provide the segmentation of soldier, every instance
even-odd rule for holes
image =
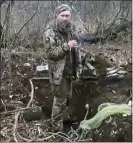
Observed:
[[[46,28],[44,34],[44,43],[46,51],[47,61],[48,59],[49,70],[50,82],[53,89],[53,94],[54,96],[53,101],[52,114],[52,118],[54,118],[60,114],[65,109],[68,96],[72,96],[70,94],[70,90],[69,91],[68,93],[68,88],[70,89],[70,82],[69,78],[70,62],[69,50],[73,48],[78,49],[78,46],[77,39],[74,33],[76,27],[72,24],[71,19],[71,9],[68,5],[64,4],[62,4],[55,9],[55,18]],[[63,128],[63,118],[64,117],[60,116],[53,121],[52,124],[57,130],[62,130]],[[69,85],[67,87],[66,89],[66,85]]]

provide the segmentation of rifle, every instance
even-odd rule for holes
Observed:
[[[77,71],[79,64],[80,60],[79,56],[79,52],[77,48],[74,47],[69,49],[70,64],[70,77],[72,80],[76,80],[77,76]],[[74,36],[72,36],[74,40],[76,40],[79,44],[79,40],[78,37],[76,33],[72,31],[72,35]]]
[[[70,60],[70,78],[72,79],[76,79],[77,75],[76,77],[77,73],[78,61],[78,57],[76,48],[70,48],[69,52]]]

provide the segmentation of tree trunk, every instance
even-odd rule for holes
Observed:
[[[2,28],[1,18],[1,4],[0,6],[0,40],[1,42],[1,38],[3,27]]]

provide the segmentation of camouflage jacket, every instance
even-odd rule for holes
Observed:
[[[69,64],[70,66],[69,60],[70,62],[69,55],[69,49],[68,44],[67,44],[69,40],[76,39],[76,38],[75,34],[74,36],[75,26],[71,24],[71,29],[68,33],[64,33],[60,32],[58,28],[55,23],[56,22],[51,22],[46,28],[44,34],[44,47],[46,50],[46,54],[48,62],[49,68],[49,73],[50,79],[53,84],[60,85],[62,82],[63,76],[67,73],[69,73]]]

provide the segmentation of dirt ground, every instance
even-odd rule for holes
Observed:
[[[70,119],[64,119],[64,132],[60,133],[54,133],[50,126],[50,118],[52,103],[52,96],[48,80],[42,80],[40,79],[33,82],[35,90],[35,94],[32,102],[32,106],[38,105],[42,107],[43,114],[40,120],[36,121],[31,121],[29,122],[24,120],[22,112],[17,119],[18,114],[17,112],[9,114],[1,114],[0,119],[0,141],[6,142],[7,141],[55,141],[87,141],[98,142],[103,141],[110,142],[131,142],[132,136],[131,134],[132,130],[132,125],[131,116],[123,117],[122,115],[118,115],[112,116],[106,119],[102,124],[99,129],[95,130],[83,137],[76,140],[77,136],[78,136],[75,131],[82,120],[83,120],[86,113],[85,104],[88,103],[90,107],[88,119],[92,117],[96,114],[98,106],[102,103],[110,102],[117,103],[128,103],[129,100],[131,100],[131,84],[132,80],[131,59],[131,47],[130,43],[118,44],[113,43],[108,43],[103,46],[99,45],[86,46],[83,48],[91,53],[96,55],[96,61],[94,64],[100,75],[98,81],[84,81],[84,84],[80,84],[83,82],[75,83],[73,87],[73,97],[71,103],[73,108]],[[18,86],[17,82],[13,91],[10,95],[3,92],[2,97],[0,108],[0,112],[2,113],[6,110],[14,110],[18,108],[22,108],[26,106],[30,98],[28,95],[30,90],[31,90],[28,78],[22,78],[21,82],[23,85],[23,90]],[[123,79],[114,82],[110,82],[106,80],[105,75],[105,69],[114,65],[119,66],[123,66],[128,73]],[[5,105],[10,103],[9,107]]]

